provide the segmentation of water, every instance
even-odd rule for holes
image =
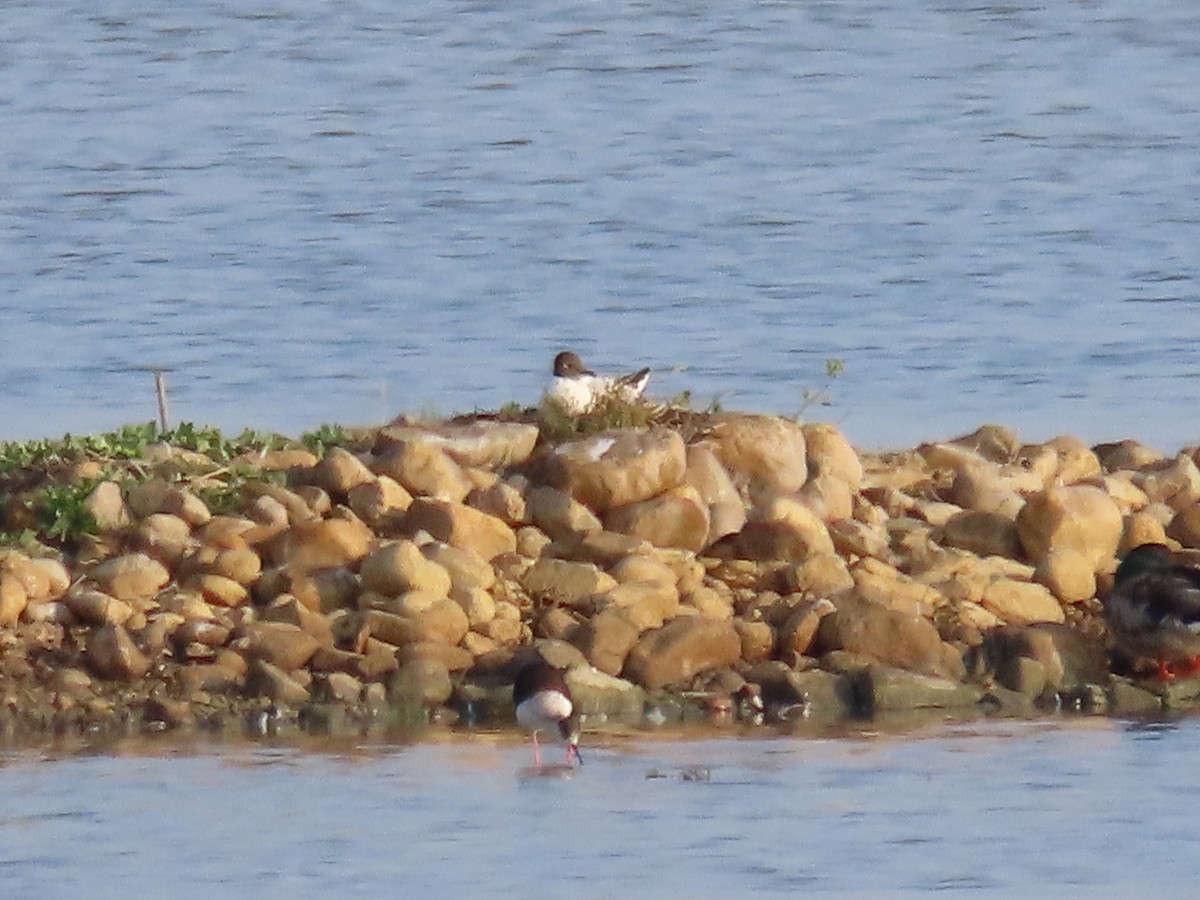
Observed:
[[[586,766],[569,777],[533,775],[526,744],[486,736],[444,745],[374,746],[324,754],[267,746],[161,746],[62,758],[19,752],[0,757],[0,881],[12,897],[126,897],[129,891],[185,897],[246,896],[459,896],[526,897],[561,893],[579,897],[882,896],[1164,896],[1194,885],[1200,873],[1200,839],[1193,824],[1200,777],[1191,761],[1200,730],[1196,721],[1154,726],[1089,720],[944,726],[904,737],[866,734],[843,739],[731,738],[676,742],[631,738],[589,743]]]
[[[953,4],[932,0],[877,0],[871,3],[725,1],[350,3],[124,3],[5,3],[0,13],[0,438],[48,437],[154,418],[152,379],[140,366],[166,366],[175,418],[296,433],[324,422],[377,423],[398,412],[448,413],[536,400],[553,352],[571,346],[599,367],[654,365],[659,396],[690,389],[698,403],[794,414],[807,391],[827,388],[835,405],[808,414],[838,422],[858,444],[892,448],[1002,420],[1032,440],[1067,431],[1094,440],[1134,436],[1169,449],[1200,437],[1191,414],[1200,389],[1195,356],[1200,253],[1200,7],[1119,0]],[[845,375],[825,385],[825,360],[843,359]]]

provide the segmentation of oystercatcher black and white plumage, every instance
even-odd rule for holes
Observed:
[[[1134,660],[1147,658],[1157,663],[1157,675],[1163,679],[1200,672],[1200,570],[1177,561],[1168,546],[1157,543],[1146,543],[1130,549],[1115,572],[1113,588],[1102,598],[1111,636],[1117,648]]]
[[[629,374],[617,376],[599,375],[587,368],[577,354],[571,351],[564,351],[557,354],[553,364],[553,377],[545,392],[545,399],[556,404],[569,415],[576,416],[587,414],[605,397],[615,397],[624,402],[631,403],[637,401],[645,391],[650,379],[650,368],[645,368]]]
[[[518,672],[514,681],[513,696],[517,721],[532,732],[535,765],[542,766],[538,739],[539,733],[548,735],[554,740],[566,743],[566,761],[569,766],[574,761],[583,764],[578,748],[579,734],[579,716],[565,678],[566,670],[552,666],[543,660],[538,660],[524,666]]]

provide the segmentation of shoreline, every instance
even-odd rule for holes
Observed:
[[[400,420],[377,429],[325,427],[297,441],[248,432],[235,438],[185,424],[162,436],[151,424],[72,440],[0,444],[0,744],[171,733],[228,739],[268,736],[286,739],[431,735],[442,729],[510,727],[512,674],[535,653],[565,668],[588,732],[622,727],[644,735],[673,724],[800,735],[869,728],[901,713],[964,720],[1070,715],[1169,716],[1200,707],[1200,679],[1146,679],[1141,662],[1110,655],[1100,603],[1120,554],[1138,543],[1163,540],[1187,554],[1200,544],[1186,513],[1200,501],[1195,447],[1168,458],[1132,440],[1088,447],[1071,437],[1024,445],[1010,429],[990,425],[954,440],[880,453],[858,453],[835,426],[755,414],[711,413],[621,402],[579,419],[517,407],[434,423]],[[745,709],[736,699],[747,682],[760,693],[766,710]]]

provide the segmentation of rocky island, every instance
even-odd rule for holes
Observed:
[[[467,725],[510,722],[512,674],[535,653],[564,668],[588,729],[607,723],[728,716],[749,685],[765,701],[755,720],[841,723],[923,708],[959,715],[1031,715],[1067,709],[1085,714],[1158,715],[1200,704],[1200,679],[1159,680],[1110,648],[1100,601],[1125,550],[1148,541],[1200,548],[1200,448],[1166,456],[1132,440],[1090,447],[1070,436],[1028,445],[1003,426],[903,451],[860,454],[834,426],[763,415],[638,406],[568,420],[524,409],[367,429],[325,428],[299,442],[251,433],[232,440],[188,425],[161,434],[150,424],[103,436],[1,446],[0,478],[0,740],[76,733],[294,728],[325,733],[369,733],[436,722]]]

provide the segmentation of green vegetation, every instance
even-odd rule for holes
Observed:
[[[822,406],[829,406],[833,404],[831,389],[834,382],[844,373],[845,365],[844,360],[837,358],[826,358],[825,363],[825,380],[821,387],[814,389],[805,389],[802,393],[802,406],[793,418],[797,421],[803,420],[811,408]]]
[[[641,400],[628,401],[614,392],[600,398],[590,411],[582,415],[572,416],[559,404],[551,400],[544,400],[538,408],[538,424],[545,439],[555,442],[617,429],[645,427],[653,423],[660,407]]]

